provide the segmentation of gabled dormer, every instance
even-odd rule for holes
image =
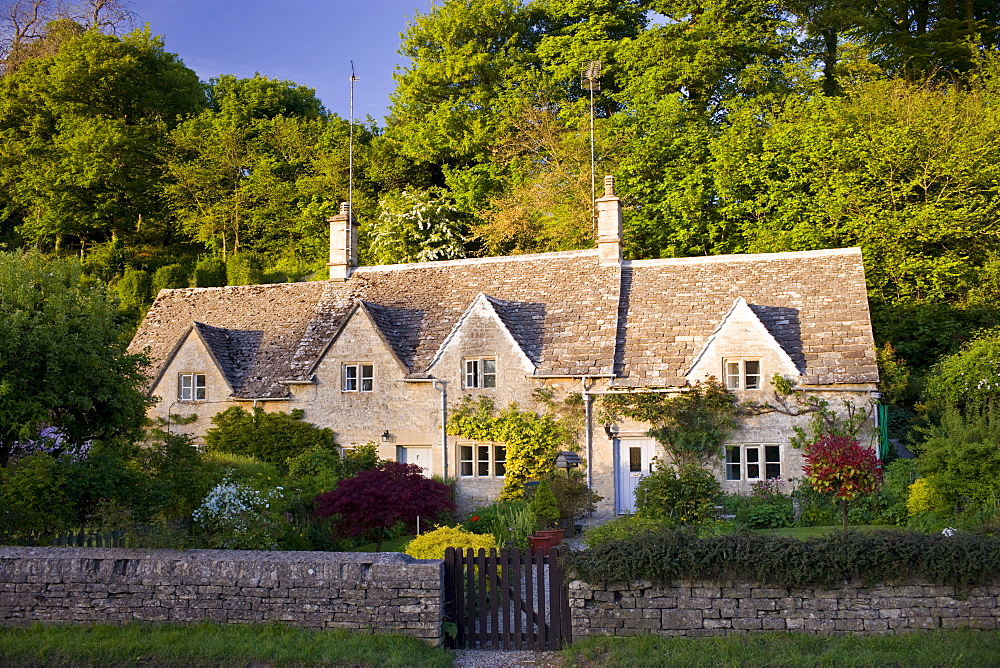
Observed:
[[[732,390],[757,390],[766,388],[771,377],[776,373],[787,378],[797,378],[802,374],[789,355],[770,332],[743,297],[738,297],[697,354],[685,375],[690,384],[713,377]]]
[[[258,332],[223,329],[195,321],[179,339],[163,365],[152,385],[151,394],[161,396],[164,400],[189,402],[216,401],[228,399],[238,390],[253,359],[260,337]]]
[[[532,333],[534,326],[533,318],[529,313],[531,305],[505,302],[480,293],[469,305],[443,341],[426,372],[438,378],[457,377],[461,387],[468,390],[487,390],[497,387],[498,377],[513,372],[520,376],[534,375],[538,362],[532,359],[532,355],[538,356]]]

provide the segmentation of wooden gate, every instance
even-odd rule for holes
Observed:
[[[571,622],[567,587],[560,558],[563,552],[561,547],[522,553],[517,549],[489,550],[465,550],[448,547],[445,556],[445,620],[455,624],[453,643],[455,647],[467,649],[523,649],[556,650],[571,642]]]

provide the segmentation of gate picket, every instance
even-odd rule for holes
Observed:
[[[453,643],[460,648],[525,649],[558,649],[571,641],[571,623],[564,572],[559,562],[562,552],[560,548],[522,552],[517,549],[490,550],[488,556],[485,550],[447,548],[445,556],[445,615],[455,623],[456,631]]]

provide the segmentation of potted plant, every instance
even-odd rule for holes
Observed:
[[[557,527],[557,522],[560,516],[560,510],[554,494],[546,481],[542,481],[538,487],[531,502],[530,507],[536,518],[539,528],[534,536],[545,538],[549,541],[545,548],[559,544],[563,540],[564,530]],[[533,541],[532,546],[534,547],[537,541]]]

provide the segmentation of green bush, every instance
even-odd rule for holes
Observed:
[[[233,406],[213,416],[212,421],[215,426],[205,433],[206,451],[224,452],[254,457],[280,467],[286,466],[288,460],[315,446],[323,447],[335,452],[336,444],[331,429],[317,427],[302,420],[303,413],[299,408],[290,413],[268,412],[256,406],[251,413],[238,406]]]
[[[671,527],[673,523],[666,519],[654,519],[636,515],[620,517],[588,529],[584,532],[583,541],[588,547],[592,548],[610,541],[619,541],[629,539],[635,536],[661,531]]]
[[[922,476],[933,476],[935,487],[942,497],[949,511],[959,505],[965,498],[981,501],[1000,495],[1000,476],[996,475],[1000,468],[1000,405],[980,413],[974,413],[964,416],[955,409],[945,411],[940,423],[925,430],[926,439],[919,448],[918,468]]]
[[[124,274],[115,287],[122,310],[131,313],[139,313],[151,302],[151,280],[148,272],[131,268],[126,270]]]
[[[538,486],[529,505],[537,524],[541,528],[548,528],[560,519],[560,513],[557,501],[547,481],[542,481]]]
[[[677,469],[657,459],[653,473],[641,480],[636,490],[637,515],[653,519],[668,519],[675,523],[690,524],[699,522],[709,517],[721,493],[721,486],[713,474],[700,466],[689,463],[680,465]]]
[[[227,284],[232,286],[241,285],[255,285],[261,283],[263,275],[256,257],[245,253],[235,253],[230,255],[226,262],[226,276]]]
[[[69,460],[56,458],[47,453],[39,452],[21,457],[5,468],[0,468],[0,540],[20,540],[35,541],[70,528],[75,520],[73,500],[68,490]]]
[[[314,445],[301,453],[287,460],[289,483],[300,495],[302,500],[311,502],[314,497],[322,492],[331,491],[341,477],[344,468],[342,460],[337,453],[322,445]]]
[[[163,289],[169,289],[186,288],[189,284],[189,278],[188,271],[182,264],[169,264],[161,267],[157,269],[153,276],[152,283],[152,293],[154,297]]]
[[[856,580],[869,584],[879,582],[899,582],[915,577],[942,584],[977,585],[1000,580],[1000,534],[987,532],[961,532],[952,536],[899,531],[853,532],[836,532],[825,537],[801,541],[791,537],[748,534],[737,534],[719,537],[697,538],[688,531],[644,531],[618,540],[598,542],[589,550],[573,552],[567,558],[568,566],[575,575],[589,582],[651,580],[657,582],[668,582],[680,579],[725,582],[748,582],[791,587],[828,586],[847,580]]]
[[[447,547],[462,548],[485,549],[488,555],[490,550],[498,547],[491,535],[475,534],[458,527],[443,526],[415,537],[405,548],[406,554],[417,559],[443,559]]]
[[[588,488],[582,475],[570,477],[557,475],[547,482],[556,499],[561,519],[570,521],[593,512],[597,502],[603,498]]]
[[[233,454],[228,452],[214,451],[206,451],[204,455],[207,464],[214,470],[216,482],[226,479],[249,484],[258,489],[272,488],[283,484],[283,478],[280,469],[272,463],[263,461],[254,456]]]
[[[471,532],[482,535],[488,534],[492,535],[497,545],[505,547],[516,547],[524,549],[528,547],[528,536],[534,533],[536,525],[536,518],[527,501],[501,501],[488,506],[476,509],[471,515],[465,526]]]
[[[221,287],[226,285],[226,265],[220,258],[211,256],[199,260],[194,271],[194,283],[195,287]]]

